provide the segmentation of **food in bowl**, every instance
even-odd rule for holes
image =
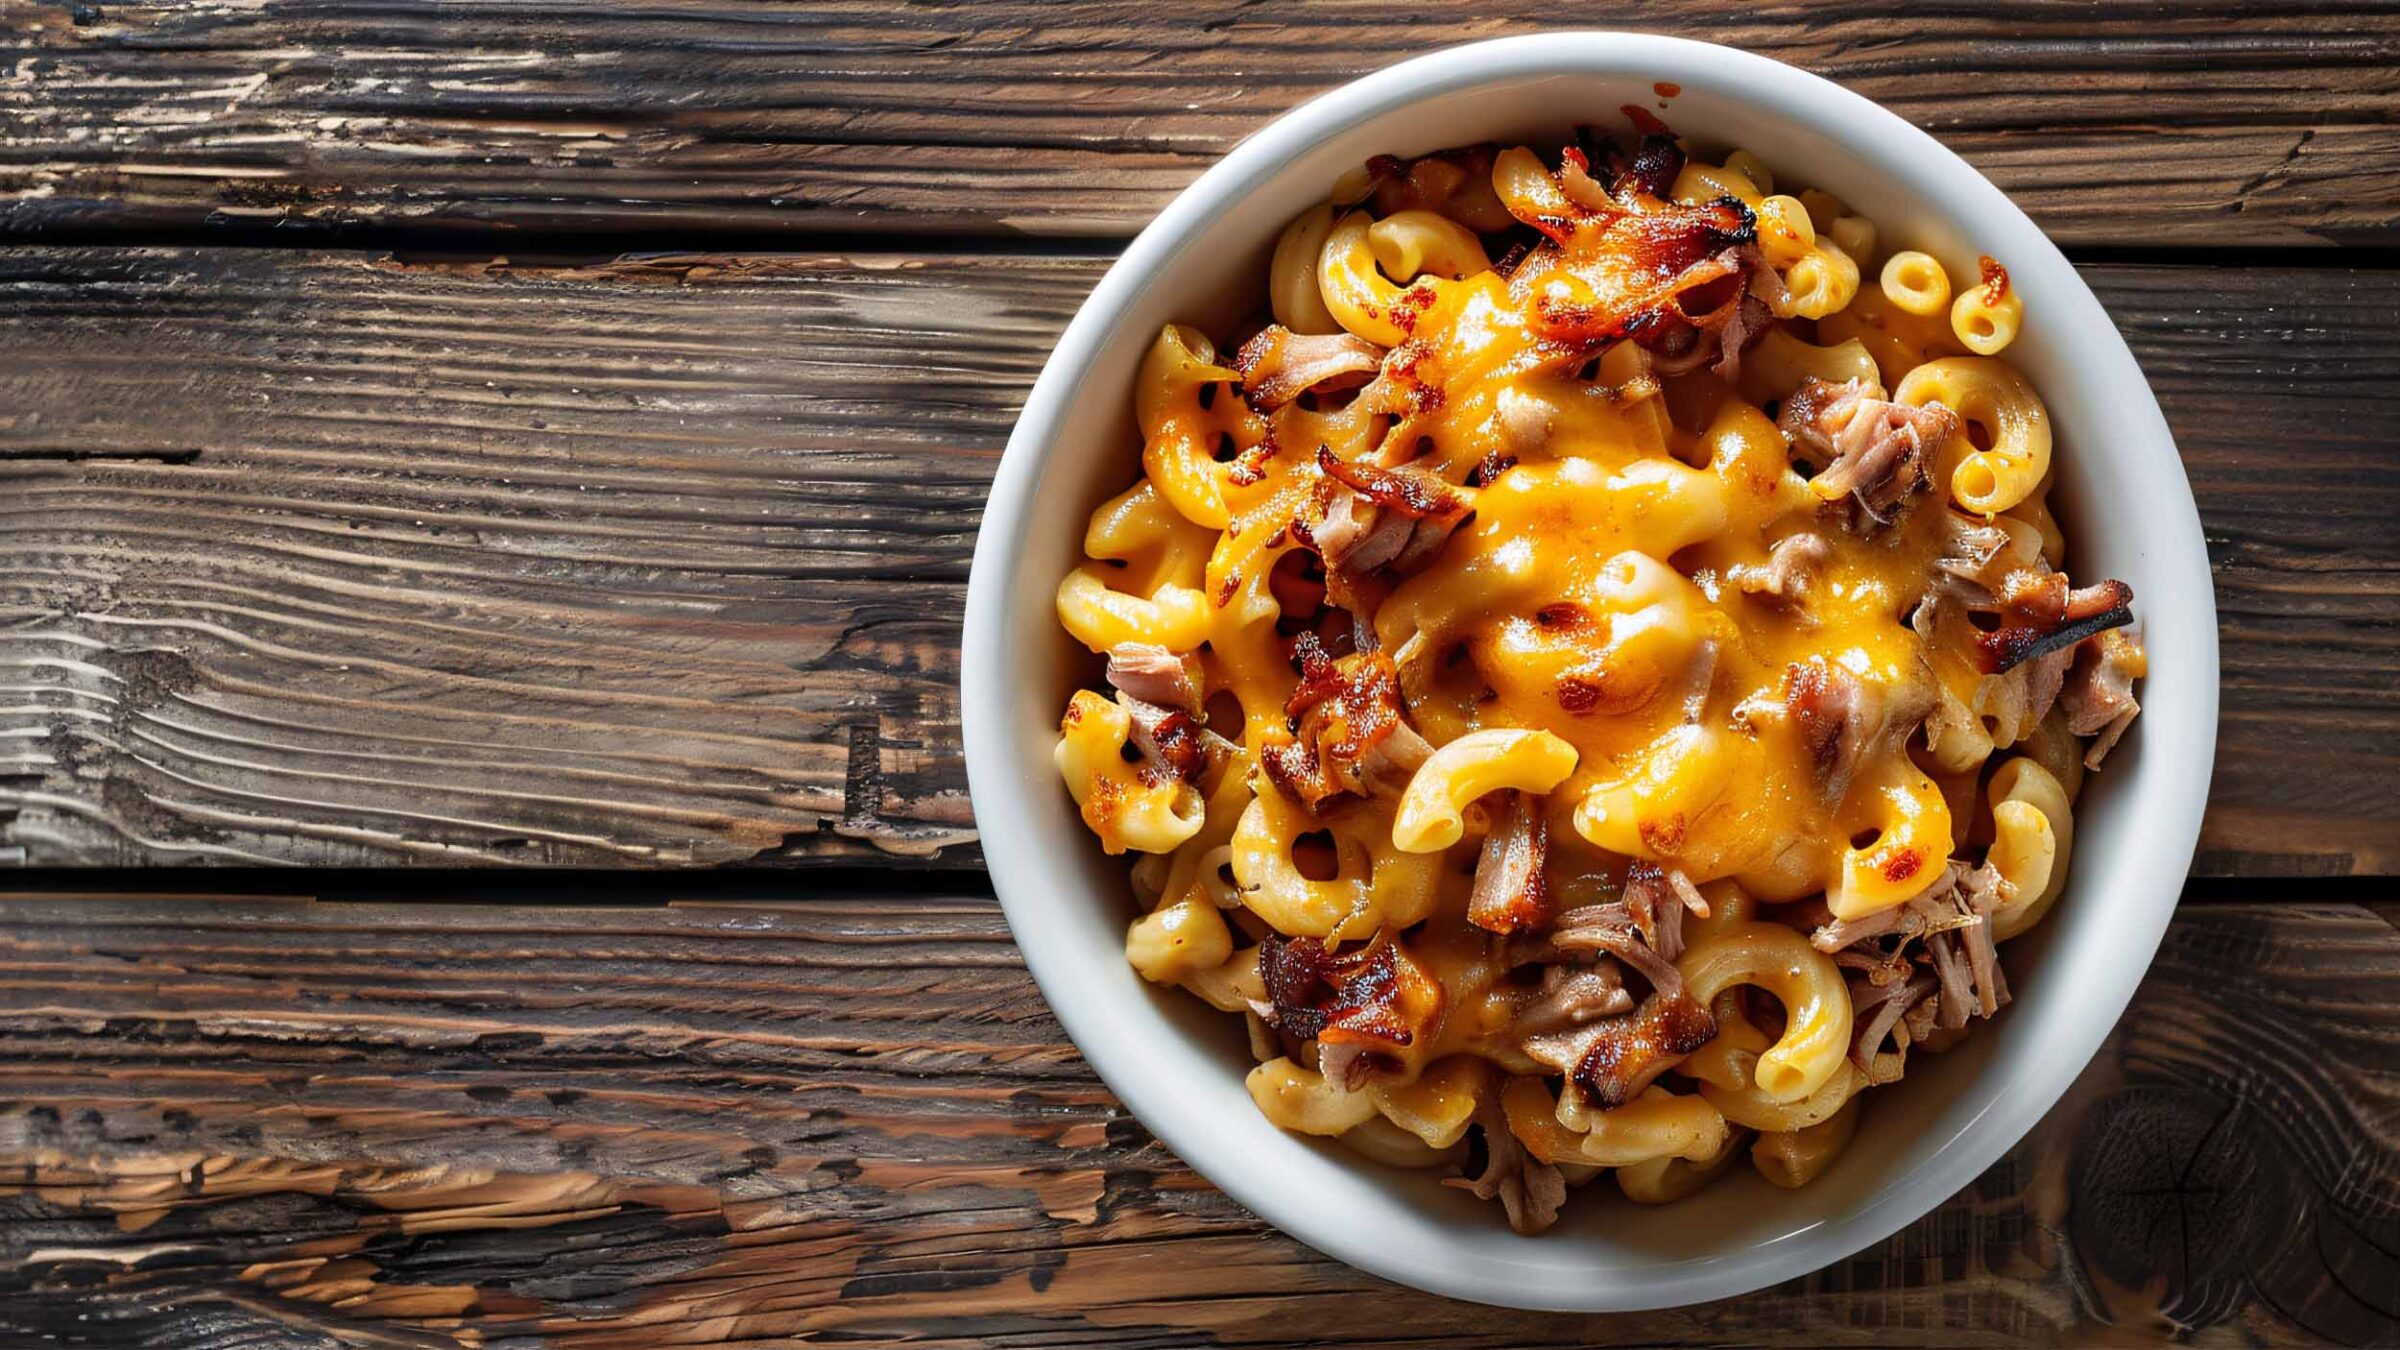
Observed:
[[[1954,269],[1921,250],[1884,251],[1876,226],[1824,192],[1784,189],[1756,155],[1700,159],[1641,108],[1628,140],[1582,132],[1553,159],[1518,145],[1373,160],[1282,232],[1254,322],[1234,333],[1166,326],[1138,373],[1139,478],[1090,517],[1083,563],[1058,586],[1058,619],[1106,668],[1067,703],[1055,760],[1085,822],[1110,854],[1135,852],[1131,964],[1247,1021],[1250,1095],[1269,1120],[1399,1167],[1448,1168],[1524,1233],[1552,1224],[1570,1187],[1606,1173],[1636,1202],[1682,1199],[1746,1156],[1775,1185],[1805,1185],[1847,1144],[1863,1098],[2010,1001],[1996,947],[2037,924],[2064,886],[2077,792],[2132,721],[2146,660],[2123,583],[2074,584],[2048,503],[2054,445],[2041,396],[2003,356],[2028,314],[2001,261]]]

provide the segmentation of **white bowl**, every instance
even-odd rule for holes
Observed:
[[[1155,1135],[1242,1204],[1309,1245],[1384,1277],[1451,1296],[1529,1308],[1600,1311],[1667,1306],[1737,1294],[1818,1269],[1890,1234],[1966,1186],[2026,1133],[2078,1075],[2128,1003],[2170,918],[2194,848],[2213,760],[2218,670],[2212,582],[2197,513],[2168,428],[2125,342],[2065,258],[1997,188],[1927,135],[1856,94],[1775,61],[1715,45],[1644,35],[1581,31],[1514,38],[1441,51],[1367,76],[1292,111],[1237,147],[1180,196],[1130,246],[1067,329],[1029,398],[994,481],[974,561],[963,648],[963,715],[972,798],[992,878],[1029,967],[1069,1033],[1108,1084]],[[1104,858],[1051,766],[1064,699],[1095,664],[1057,628],[1052,591],[1077,557],[1085,515],[1139,469],[1130,392],[1138,361],[1166,321],[1221,328],[1262,297],[1266,255],[1280,227],[1371,154],[1412,155],[1480,140],[1559,141],[1575,122],[1621,124],[1621,104],[1657,105],[1654,81],[1681,86],[1664,117],[1695,144],[1757,151],[1774,169],[1842,196],[1896,239],[1952,259],[1998,256],[2027,301],[2025,331],[2007,353],[2046,398],[2061,445],[2059,497],[2076,576],[2130,582],[2152,659],[2135,730],[2093,780],[2079,810],[2071,885],[2041,930],[2009,946],[2015,1004],[1949,1054],[1914,1058],[1908,1081],[1870,1097],[1855,1142],[1831,1172],[1801,1191],[1776,1191],[1745,1166],[1691,1201],[1637,1211],[1605,1185],[1576,1191],[1558,1228],[1531,1239],[1510,1233],[1493,1205],[1272,1127],[1246,1097],[1239,1021],[1135,976],[1121,950],[1134,910],[1124,859]]]

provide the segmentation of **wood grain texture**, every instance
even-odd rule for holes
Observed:
[[[1267,1231],[1153,1142],[1092,1077],[1050,1019],[990,901],[893,896],[759,906],[607,911],[276,903],[22,901],[0,904],[0,1339],[49,1345],[658,1347],[785,1343],[1135,1347],[1285,1344],[1478,1347],[1670,1342],[2021,1344],[2200,1336],[2204,1343],[2389,1343],[2400,1334],[2400,931],[2353,906],[2186,906],[2132,1012],[2078,1088],[2011,1157],[1939,1211],[1857,1258],[1758,1296],[1686,1310],[1598,1319],[1501,1313],[1396,1290]]]
[[[1931,130],[2009,190],[2062,240],[2087,244],[2385,242],[2399,217],[2400,13],[2337,0],[2063,3],[1926,7],[1894,0],[1848,5],[1514,3],[1474,9],[1309,0],[1280,4],[990,3],[754,5],[695,1],[449,5],[430,0],[331,0],[303,5],[197,0],[193,4],[13,4],[0,24],[0,228],[60,230],[113,226],[397,224],[442,231],[1011,231],[1039,234],[1127,235],[1235,140],[1314,93],[1366,71],[1445,44],[1548,28],[1635,26],[1749,47],[1838,80]]]
[[[419,264],[336,253],[22,250],[0,254],[0,847],[31,863],[244,862],[649,866],[878,857],[973,866],[957,729],[955,644],[976,512],[1017,402],[1102,263],[1081,259],[651,257],[587,266]],[[2392,678],[2400,589],[2400,354],[2389,325],[2400,275],[2339,270],[2108,267],[2088,270],[2157,385],[2201,500],[2224,619],[2225,717],[2200,869],[2213,874],[2378,873],[2400,868],[2400,688]]]
[[[1086,263],[636,261],[590,269],[423,267],[344,256],[144,253],[0,257],[0,482],[0,728],[0,800],[21,809],[6,838],[32,859],[653,865],[869,854],[973,862],[956,731],[955,644],[973,522],[1011,413],[1056,328],[1091,280]]]

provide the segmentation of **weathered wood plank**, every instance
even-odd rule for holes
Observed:
[[[606,911],[248,902],[0,902],[0,1337],[63,1345],[143,1343],[171,1322],[192,1350],[260,1344],[638,1347],[758,1344],[811,1335],[869,1345],[1385,1345],[1462,1347],[1612,1343],[2087,1343],[2202,1333],[2247,1343],[2387,1343],[2400,1336],[2400,930],[2372,911],[2347,905],[2186,906],[2121,1030],[2072,1095],[2011,1157],[1938,1212],[1863,1255],[1759,1296],[1687,1310],[1599,1319],[1505,1314],[1394,1290],[1269,1233],[1148,1138],[1089,1074],[1043,1008],[990,901],[888,897],[758,906]]]
[[[956,727],[955,639],[976,511],[1017,402],[1101,263],[1083,259],[645,258],[589,266],[423,265],[332,253],[23,250],[0,254],[0,810],[0,844],[33,863],[294,862],[341,865],[507,863],[650,866],[871,855],[973,864]],[[2400,690],[2391,676],[2400,594],[2400,348],[2389,327],[2400,274],[2333,270],[2110,267],[2089,270],[2158,386],[2202,501],[2225,619],[2226,715],[2201,870],[2219,874],[2370,873],[2400,868]]]
[[[1547,28],[1631,26],[1747,46],[1837,79],[1930,129],[2000,182],[2062,240],[2098,244],[2388,241],[2399,216],[2400,13],[2334,0],[1924,6],[1889,0],[1840,6],[1680,0],[1637,7],[1529,0],[1460,16],[1443,7],[1304,0],[1263,8],[1227,0],[1178,5],[973,3],[730,6],[692,1],[447,6],[432,0],[339,0],[296,7],[204,0],[187,4],[17,4],[0,16],[0,229],[216,224],[398,224],[445,231],[1007,231],[1128,234],[1218,153],[1273,115],[1352,76],[1444,44]]]

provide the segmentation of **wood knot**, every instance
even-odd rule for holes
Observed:
[[[2126,1290],[2156,1290],[2159,1312],[2187,1329],[2205,1327],[2232,1315],[2247,1299],[2251,1278],[2275,1252],[2296,1209],[2291,1174],[2270,1140],[2260,1136],[2254,1116],[2235,1102],[2187,1089],[2134,1086],[2101,1101],[2085,1119],[2071,1166],[2069,1232],[2089,1268]]]

